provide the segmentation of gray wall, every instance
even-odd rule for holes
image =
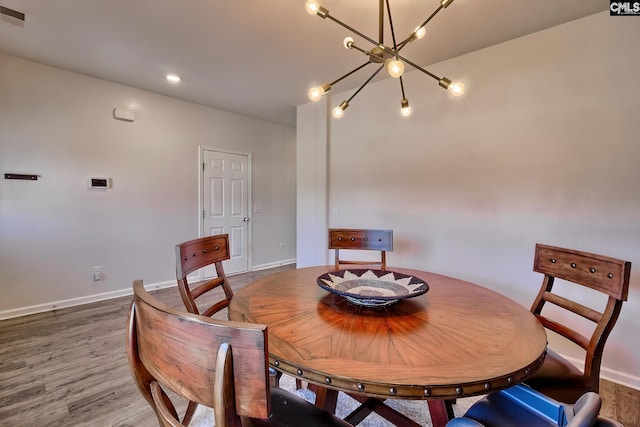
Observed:
[[[128,293],[133,279],[140,278],[150,285],[173,285],[175,281],[174,244],[198,237],[198,154],[200,146],[225,148],[252,155],[253,203],[261,205],[261,212],[252,215],[252,268],[262,268],[295,261],[296,248],[295,233],[295,129],[193,104],[0,54],[0,172],[41,174],[37,182],[0,179],[0,318]],[[107,192],[87,190],[87,179],[91,176],[107,176],[113,178],[113,188]],[[111,113],[115,107],[132,108],[137,114],[136,122],[130,123],[114,120]],[[92,266],[101,266],[105,276],[101,282],[92,282]],[[283,252],[279,247],[280,242],[286,243]]]
[[[638,112],[640,108],[640,80],[635,75],[640,67],[640,26],[637,19],[611,17],[605,12],[428,67],[433,73],[465,81],[468,93],[462,98],[452,98],[433,80],[416,70],[405,75],[405,89],[415,114],[408,120],[399,116],[400,94],[399,83],[389,78],[363,90],[352,102],[341,120],[330,119],[328,141],[328,205],[321,212],[298,203],[298,215],[325,215],[329,226],[394,229],[394,251],[387,256],[390,266],[413,267],[464,279],[492,288],[529,308],[542,280],[532,269],[535,242],[540,242],[623,258],[633,263],[629,299],[605,348],[603,376],[640,388],[640,221],[640,144],[638,136]],[[328,258],[304,249],[299,238],[298,261],[300,265],[324,264]],[[582,356],[550,336],[551,346],[575,360]],[[601,308],[600,301],[585,290],[569,296]],[[329,109],[350,96],[350,92],[331,95]],[[318,141],[308,138],[297,140],[299,153]],[[319,125],[298,119],[298,135],[305,135],[302,127]],[[305,105],[305,117],[318,117],[306,110],[324,106]],[[327,229],[304,230],[322,237]],[[578,320],[570,319],[576,329],[586,329]],[[314,172],[300,164],[297,171]],[[314,183],[308,175],[303,182]]]

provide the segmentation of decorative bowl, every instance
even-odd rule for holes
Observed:
[[[426,293],[429,288],[427,283],[416,277],[388,270],[356,269],[346,269],[325,273],[317,278],[317,284],[327,291],[343,297],[353,304],[370,307],[379,307],[393,304],[403,299],[415,297]]]

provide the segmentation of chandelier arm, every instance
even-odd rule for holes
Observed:
[[[444,7],[441,5],[419,26],[417,27],[419,28],[424,27],[426,24],[430,22],[430,20]],[[399,44],[397,50],[399,51],[407,44],[413,39],[413,34],[409,36]]]
[[[372,62],[368,61],[366,62],[360,66],[357,67],[351,71],[340,77],[334,81],[329,84],[332,86],[349,76],[363,68],[371,63]]]
[[[354,44],[352,44],[351,47],[362,53],[367,56],[369,56],[370,52],[366,51],[363,49],[359,47]]]
[[[436,16],[435,15],[443,9],[443,6],[441,5],[418,27],[423,27],[428,23],[429,23],[432,18]]]
[[[384,67],[384,65],[381,65],[357,90],[357,91],[345,102],[350,103],[353,98],[373,79]]]
[[[436,80],[440,81],[442,79],[441,78],[416,64],[402,56],[398,54],[397,57],[413,67],[419,70],[428,75]]]
[[[406,99],[404,87],[402,75],[401,77],[400,75],[399,79],[401,88],[402,96],[403,99]]]
[[[379,0],[379,44],[383,44],[384,42],[384,11],[384,0]],[[388,5],[387,3],[387,7],[388,9]]]
[[[386,0],[386,5],[388,16],[391,33],[392,37],[394,50],[398,51],[397,50],[397,46],[396,41],[394,28],[390,9],[389,0]]]
[[[327,17],[341,26],[352,32],[356,34],[362,38],[368,41],[376,46],[378,46],[382,47],[382,45],[374,40],[367,36],[350,26],[344,23],[331,15],[327,15]]]
[[[398,45],[397,50],[398,51],[399,51],[413,39],[413,33],[409,36]]]

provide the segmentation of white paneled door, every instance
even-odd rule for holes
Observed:
[[[248,244],[249,222],[248,207],[249,193],[249,155],[209,150],[205,149],[202,153],[203,163],[202,188],[203,224],[202,223],[203,236],[228,233],[229,237],[231,259],[223,262],[225,274],[248,271]],[[204,277],[216,275],[213,266],[209,272],[205,268]]]

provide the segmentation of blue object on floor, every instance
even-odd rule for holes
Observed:
[[[590,427],[594,425],[597,419],[601,404],[601,400],[598,394],[590,392],[585,394],[574,404],[565,404],[557,401],[524,385],[517,385],[490,395],[478,401],[465,413],[464,417],[453,419],[448,423],[447,427],[569,427]]]

